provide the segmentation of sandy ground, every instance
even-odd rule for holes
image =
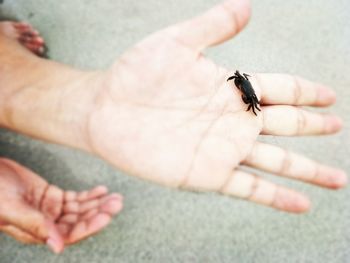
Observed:
[[[103,233],[68,249],[60,256],[53,255],[45,247],[21,245],[0,233],[0,263],[33,262],[39,263],[62,262],[279,262],[350,262],[350,188],[335,192],[278,178],[272,178],[277,182],[310,194],[314,206],[310,213],[298,216],[286,214],[240,200],[212,194],[199,194],[166,189],[131,177],[119,172],[100,160],[77,151],[36,141],[5,130],[0,130],[0,154],[14,159],[29,167],[54,183],[66,189],[81,189],[99,184],[107,184],[112,191],[121,192],[125,197],[125,209]],[[301,75],[310,79],[332,85],[339,95],[337,104],[330,110],[342,116],[345,121],[345,129],[337,135],[320,138],[266,138],[271,142],[303,153],[312,158],[350,171],[349,152],[350,145],[349,134],[350,107],[348,103],[350,94],[350,31],[349,20],[350,2],[346,0],[331,1],[327,0],[291,1],[257,0],[253,2],[253,17],[247,29],[234,40],[207,52],[208,56],[227,67],[244,71],[271,72],[282,72]],[[218,2],[213,0],[175,0],[169,1],[149,0],[145,1],[127,0],[112,1],[108,0],[93,1],[47,0],[6,0],[0,7],[0,17],[10,17],[31,22],[41,31],[49,46],[51,59],[85,68],[105,68],[128,47],[153,31],[196,14]]]

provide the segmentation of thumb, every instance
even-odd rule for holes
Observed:
[[[16,203],[7,202],[7,204],[3,205],[0,214],[1,219],[7,223],[16,227],[30,234],[37,239],[41,240],[49,246],[53,252],[58,253],[62,252],[64,248],[64,242],[62,237],[54,223],[50,220],[46,218],[43,214],[34,208],[26,204],[16,202]]]
[[[196,51],[200,51],[206,48],[223,42],[236,35],[248,23],[251,13],[249,0],[227,0],[215,6],[206,12],[196,17],[168,28],[170,34],[175,36],[180,42],[188,46]]]

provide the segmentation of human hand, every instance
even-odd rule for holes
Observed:
[[[107,194],[107,190],[104,186],[100,186],[88,191],[79,192],[68,191],[64,191],[55,186],[49,184],[37,175],[29,170],[10,160],[2,158],[0,160],[0,230],[15,238],[17,240],[26,243],[38,244],[45,243],[56,253],[62,252],[65,246],[73,244],[81,240],[97,233],[110,223],[112,216],[118,213],[122,207],[122,200],[120,195],[116,194]]]
[[[302,156],[278,147],[256,141],[259,134],[283,136],[320,135],[335,133],[341,129],[342,123],[338,117],[330,114],[313,113],[299,106],[329,106],[335,102],[335,93],[325,86],[294,76],[282,74],[252,74],[251,82],[261,103],[262,112],[255,116],[241,100],[241,94],[233,84],[225,81],[234,72],[220,66],[204,56],[202,51],[211,46],[224,42],[239,32],[249,20],[250,8],[247,0],[231,0],[220,4],[204,14],[182,23],[169,27],[150,36],[127,51],[119,58],[111,69],[105,85],[96,98],[96,106],[89,117],[89,134],[91,150],[121,169],[129,173],[148,180],[168,186],[201,191],[212,191],[243,198],[289,212],[303,212],[309,209],[310,204],[308,198],[302,194],[275,184],[244,170],[242,166],[252,167],[260,170],[330,188],[338,188],[344,186],[347,180],[343,171],[319,164]]]

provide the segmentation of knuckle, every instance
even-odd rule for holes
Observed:
[[[248,200],[254,201],[255,199],[255,195],[259,186],[260,180],[259,176],[253,175],[254,176],[254,180],[251,186],[250,192],[248,196],[245,198]]]
[[[307,121],[306,123],[306,117],[304,111],[299,108],[295,109],[297,110],[297,128],[296,135],[299,135],[305,133]]]
[[[301,100],[301,87],[300,83],[299,78],[298,76],[293,76],[294,86],[293,93],[294,99],[294,103],[295,105],[299,105]]]
[[[292,162],[291,153],[289,151],[285,150],[284,151],[284,155],[281,163],[280,174],[285,175],[283,174],[288,174],[289,170],[290,172],[290,166],[291,168]]]

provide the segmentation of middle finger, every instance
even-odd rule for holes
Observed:
[[[273,106],[266,106],[262,107],[263,119],[263,125],[261,134],[285,136],[315,135],[331,134],[340,130],[342,126],[342,120],[338,117],[332,114],[325,114],[310,112],[299,107],[283,105],[277,105]]]
[[[253,74],[251,79],[253,86],[259,87],[261,91],[261,105],[289,105],[312,106],[317,106],[319,107],[328,106],[334,103],[336,99],[335,93],[328,87],[308,80],[300,77],[286,74]]]

